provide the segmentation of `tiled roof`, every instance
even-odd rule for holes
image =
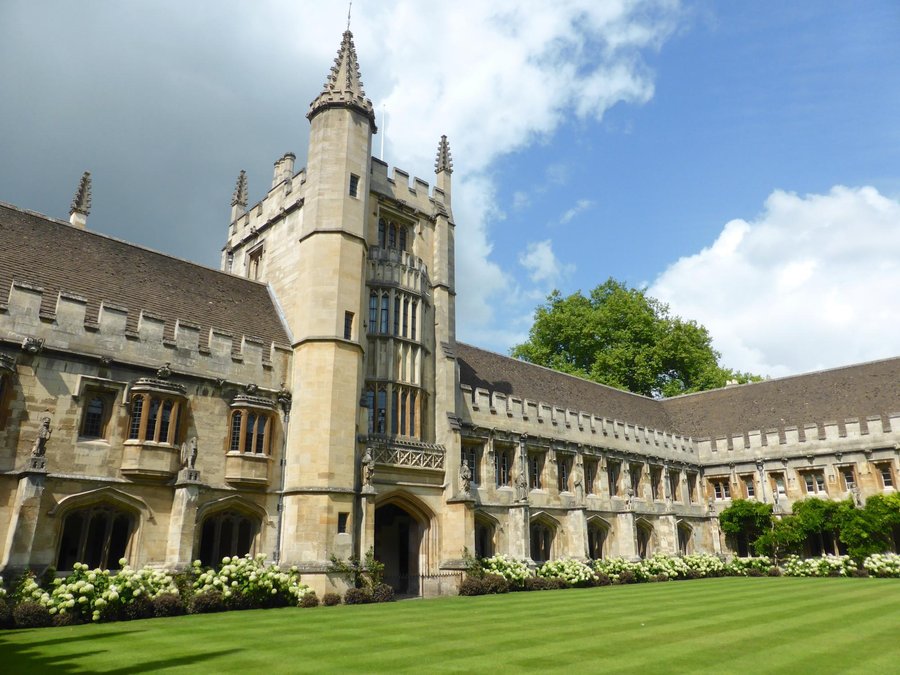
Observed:
[[[669,430],[671,426],[665,412],[658,401],[603,385],[458,342],[456,351],[460,369],[460,383],[518,397],[541,402],[661,430]]]
[[[900,358],[889,359],[681,396],[660,401],[674,427],[686,435],[698,437],[718,436],[783,426],[842,421],[848,418],[883,415],[900,412]]]
[[[59,290],[87,298],[87,319],[96,321],[101,301],[128,309],[128,329],[135,330],[141,310],[166,321],[166,334],[171,336],[176,320],[200,327],[201,345],[205,344],[210,328],[230,334],[238,341],[244,336],[270,344],[289,345],[289,339],[265,285],[156,252],[4,204],[0,203],[0,304],[5,303],[13,280],[43,287],[42,313],[54,313]]]
[[[676,397],[659,401],[629,393],[467,345],[457,343],[461,383],[507,394],[697,438],[739,433],[786,426],[839,421],[855,417],[869,417],[900,412],[900,358],[896,358]]]

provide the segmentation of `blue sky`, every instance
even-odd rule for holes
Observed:
[[[430,181],[438,137],[448,133],[455,161],[453,210],[457,221],[458,327],[460,339],[503,352],[526,336],[534,308],[552,288],[588,290],[610,276],[647,287],[678,313],[708,325],[727,366],[774,376],[900,355],[900,7],[896,2],[719,2],[663,0],[509,0],[442,3],[358,0],[353,7],[353,28],[366,90],[380,112],[387,109],[385,161]],[[0,6],[0,200],[63,218],[83,169],[94,174],[94,203],[89,228],[216,267],[237,171],[248,170],[251,200],[261,198],[271,179],[272,161],[291,150],[305,164],[308,104],[321,88],[347,20],[344,2],[82,2],[8,0]]]

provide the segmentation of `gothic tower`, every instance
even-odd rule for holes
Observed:
[[[295,235],[295,250],[281,283],[273,283],[293,336],[292,381],[293,401],[284,468],[283,559],[316,567],[326,563],[332,553],[345,558],[353,552],[347,521],[354,508],[356,484],[356,430],[364,359],[359,320],[363,299],[366,252],[365,215],[368,209],[371,138],[376,131],[374,110],[363,91],[351,32],[345,31],[338,54],[321,94],[312,102],[307,116],[311,123],[302,217]]]

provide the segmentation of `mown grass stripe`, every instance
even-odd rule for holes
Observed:
[[[893,632],[900,623],[900,583],[894,580],[858,579],[723,579],[406,602],[388,605],[256,611],[0,634],[0,662],[5,673],[54,669],[66,672],[124,672],[139,669],[178,672],[217,671],[324,672],[354,670],[368,672],[468,672],[487,669],[501,673],[528,670],[590,672],[774,672],[821,671],[890,672],[900,659],[900,648]]]

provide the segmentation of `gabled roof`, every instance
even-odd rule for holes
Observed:
[[[633,394],[457,342],[457,350],[461,383],[506,394],[696,438],[714,437],[786,426],[842,421],[849,418],[870,417],[900,413],[900,358],[890,359],[658,400]]]
[[[0,305],[6,305],[13,281],[43,288],[41,314],[54,314],[59,291],[87,299],[87,320],[96,322],[101,302],[128,309],[127,329],[135,330],[142,311],[164,320],[166,334],[171,336],[176,320],[199,327],[201,346],[205,346],[211,328],[230,334],[238,341],[244,336],[270,344],[289,345],[290,341],[266,285],[166,255],[93,232],[79,229],[62,222],[0,202]]]

